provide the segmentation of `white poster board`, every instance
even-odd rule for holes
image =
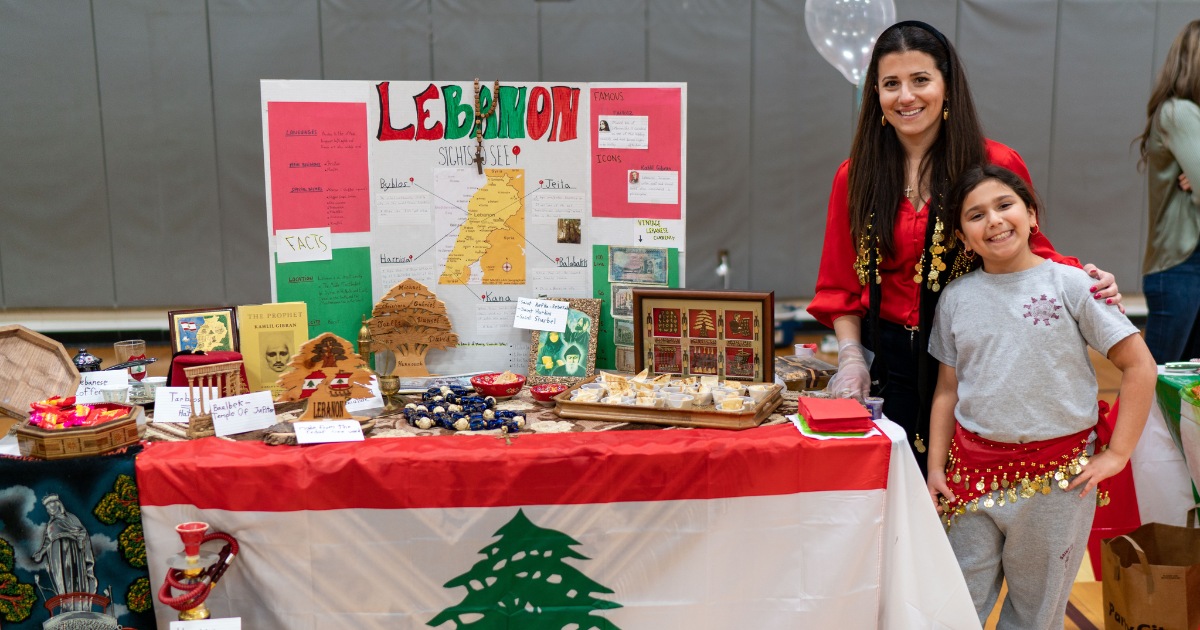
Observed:
[[[424,284],[444,302],[460,344],[453,349],[431,351],[426,359],[431,372],[460,373],[481,369],[527,371],[529,331],[512,327],[515,302],[522,297],[597,297],[605,299],[606,326],[610,325],[607,285],[593,287],[595,246],[634,246],[671,248],[682,271],[686,212],[686,84],[498,83],[480,82],[478,95],[483,116],[477,131],[475,82],[353,81],[261,81],[261,94],[273,300],[307,302],[311,336],[329,331],[354,341],[363,316],[394,285],[410,277]],[[295,234],[328,227],[329,237],[309,238],[302,253],[278,251],[279,234]],[[637,221],[656,221],[671,238],[657,241]],[[683,287],[681,270],[669,284]]]

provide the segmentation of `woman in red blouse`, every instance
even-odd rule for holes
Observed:
[[[957,175],[972,165],[990,162],[1006,167],[1030,182],[1027,166],[1013,149],[984,138],[960,60],[944,35],[924,22],[904,21],[887,28],[877,40],[865,79],[865,92],[850,157],[836,172],[830,197],[825,237],[815,297],[807,309],[818,321],[833,328],[839,341],[839,369],[829,388],[839,396],[862,398],[871,392],[884,398],[884,413],[907,430],[923,472],[930,407],[938,363],[928,356],[928,331],[941,288],[966,270],[967,259],[955,242],[944,202]],[[1089,265],[1083,267],[1095,278],[1094,297],[1119,304],[1120,296],[1113,275]],[[1044,235],[1038,232],[1032,238],[1033,252],[1061,263],[1080,266],[1078,260],[1058,254]]]

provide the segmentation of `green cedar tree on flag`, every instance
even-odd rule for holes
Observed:
[[[596,610],[619,608],[620,604],[599,598],[594,594],[612,594],[612,590],[589,578],[565,559],[589,560],[572,548],[581,544],[562,532],[538,527],[520,511],[494,534],[500,539],[479,552],[486,557],[473,565],[469,571],[445,583],[446,588],[465,587],[468,593],[460,603],[444,610],[427,623],[435,628],[449,621],[457,628],[488,628],[559,629],[569,627],[585,630],[617,630],[617,626],[606,619],[592,614]]]

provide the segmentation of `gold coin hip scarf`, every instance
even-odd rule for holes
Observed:
[[[947,467],[947,481],[955,496],[954,502],[941,497],[943,524],[949,527],[955,518],[966,513],[1031,499],[1040,494],[1048,494],[1054,490],[1065,491],[1072,478],[1081,473],[1090,460],[1086,449],[1092,428],[1074,434],[1048,440],[1018,444],[992,441],[972,433],[956,425]],[[1105,505],[1108,500],[1097,493],[1097,505]]]

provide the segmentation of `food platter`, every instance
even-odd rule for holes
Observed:
[[[572,393],[586,385],[597,381],[603,375],[597,375],[583,381],[554,397],[556,414],[564,418],[619,422],[643,423],[693,428],[744,429],[759,426],[782,402],[782,386],[775,383],[741,383],[746,386],[756,385],[763,386],[767,390],[762,399],[746,406],[741,411],[728,411],[719,409],[711,403],[683,409],[656,406],[652,407],[627,404],[610,404],[602,402],[582,402],[572,399]]]

